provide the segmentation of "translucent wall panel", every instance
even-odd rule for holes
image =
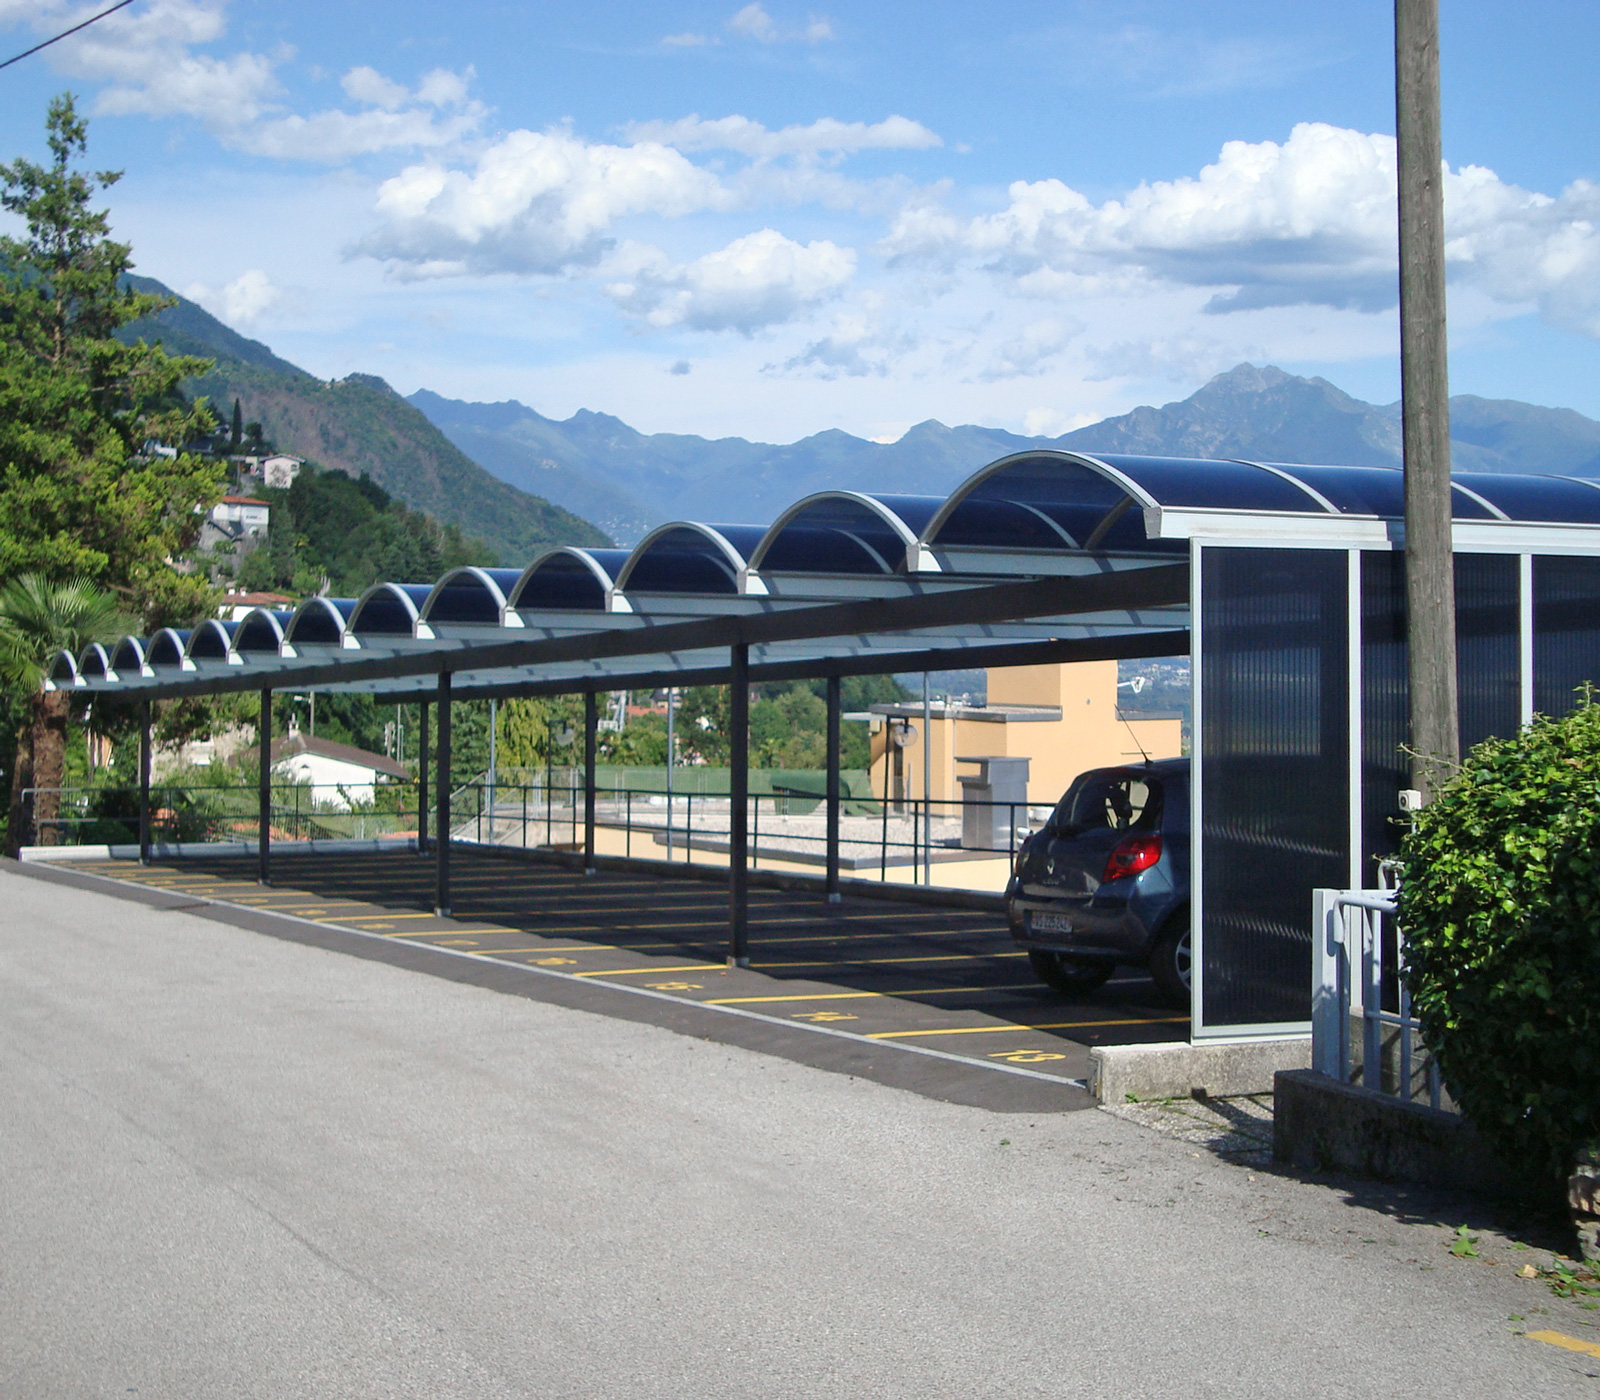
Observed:
[[[1575,708],[1577,687],[1588,681],[1600,687],[1600,558],[1539,556],[1534,559],[1534,709],[1559,718]]]
[[[1515,555],[1457,554],[1455,560],[1458,708],[1462,753],[1487,737],[1514,735],[1520,726],[1519,561]]]
[[[1348,642],[1348,555],[1342,551],[1212,548],[1202,551],[1200,618],[1202,845],[1202,1019],[1205,1030],[1309,1020],[1311,890],[1319,886],[1343,887],[1349,879]]]

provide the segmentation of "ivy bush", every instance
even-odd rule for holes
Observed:
[[[1538,718],[1514,739],[1487,741],[1471,750],[1460,772],[1417,817],[1401,848],[1400,918],[1406,934],[1412,1005],[1451,1094],[1480,1132],[1510,1159],[1554,1179],[1568,1174],[1577,1147],[1600,1134],[1600,707],[1590,694],[1564,719]]]

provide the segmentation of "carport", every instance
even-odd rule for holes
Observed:
[[[749,964],[748,691],[752,681],[828,678],[827,897],[838,896],[839,678],[850,674],[1162,656],[1193,658],[1195,1037],[1280,1035],[1309,1027],[1311,889],[1371,884],[1376,861],[1393,846],[1406,720],[1402,474],[1395,470],[1028,451],[991,463],[944,498],[826,491],[797,502],[768,527],[677,522],[652,531],[633,551],[553,548],[520,569],[457,569],[433,583],[382,582],[357,599],[313,598],[290,610],[59,655],[47,685],[142,700],[256,689],[267,717],[274,689],[361,690],[384,702],[422,703],[433,751],[435,832],[450,833],[451,704],[458,698],[581,693],[586,697],[585,867],[593,868],[597,695],[602,690],[710,683],[730,685],[731,799],[727,961]],[[1574,478],[1474,474],[1456,478],[1455,539],[1463,742],[1511,732],[1536,710],[1561,713],[1581,682],[1600,676],[1600,483]],[[432,841],[436,910],[451,909],[451,840]],[[257,856],[262,881],[270,870],[265,800]],[[140,785],[148,792],[148,706]],[[141,850],[150,848],[147,800],[141,818]]]

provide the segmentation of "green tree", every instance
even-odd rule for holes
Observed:
[[[243,436],[243,420],[240,400],[236,397],[233,404],[230,439],[230,451],[237,453],[240,449]]]
[[[209,432],[215,421],[203,403],[188,403],[179,382],[210,367],[203,359],[172,356],[142,341],[124,346],[113,332],[162,308],[163,300],[127,287],[130,247],[111,238],[108,212],[90,207],[97,194],[117,181],[118,172],[88,173],[74,165],[87,151],[87,128],[68,93],[51,101],[46,124],[51,161],[43,166],[21,158],[0,166],[0,206],[21,220],[27,236],[0,236],[0,580],[31,571],[48,578],[82,578],[122,594],[154,625],[190,621],[209,610],[213,594],[203,578],[180,575],[167,564],[191,546],[207,508],[221,492],[223,468],[182,452],[174,459],[147,449],[153,444],[185,442]]]
[[[23,574],[0,587],[0,683],[27,704],[27,723],[19,728],[10,797],[7,845],[10,854],[36,839],[46,845],[57,843],[58,792],[65,771],[66,729],[71,697],[69,692],[40,690],[55,653],[66,649],[75,655],[90,642],[105,641],[123,632],[126,622],[115,597],[82,577],[56,583],[34,574]],[[22,794],[29,787],[41,788],[30,810]]]

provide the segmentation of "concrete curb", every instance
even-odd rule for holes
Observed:
[[[1274,1090],[1274,1077],[1279,1071],[1305,1068],[1310,1063],[1311,1047],[1309,1035],[1289,1038],[1222,1043],[1168,1043],[1096,1047],[1091,1050],[1090,1090],[1102,1104],[1117,1105],[1129,1102],[1198,1096],[1209,1097],[1268,1093]]]

